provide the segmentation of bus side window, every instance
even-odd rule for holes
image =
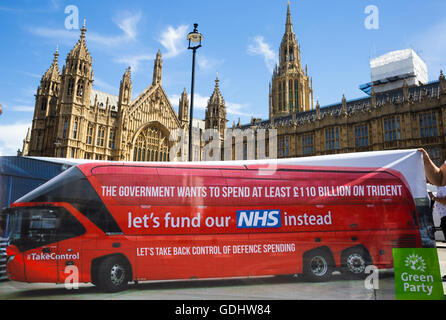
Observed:
[[[84,234],[86,231],[82,224],[73,216],[68,212],[64,208],[60,213],[59,220],[58,239],[56,240],[60,241],[76,237]]]

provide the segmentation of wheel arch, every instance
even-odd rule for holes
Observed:
[[[371,255],[367,247],[362,244],[357,244],[359,245],[352,246],[341,251],[341,266],[345,266],[345,260],[347,255],[350,251],[361,250],[364,252],[365,256],[370,264],[373,264],[373,260]]]
[[[321,246],[319,247],[313,248],[304,252],[302,256],[303,258],[303,262],[305,261],[306,257],[315,252],[326,252],[331,260],[332,265],[333,263],[333,267],[335,267],[335,260],[334,255],[331,249],[327,246]]]
[[[133,279],[133,268],[130,262],[130,261],[126,255],[122,253],[112,253],[114,254],[110,254],[98,257],[92,260],[91,266],[90,268],[92,284],[93,282],[94,284],[97,278],[97,273],[101,262],[108,258],[112,257],[116,257],[122,260],[128,266],[130,274],[130,281],[134,280]]]

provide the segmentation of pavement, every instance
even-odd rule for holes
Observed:
[[[440,267],[440,272],[442,276],[445,276],[446,274],[446,242],[437,242],[437,249]],[[446,281],[444,282],[443,283],[443,288],[446,296]]]
[[[11,281],[0,281],[0,300],[276,300],[394,300],[394,279],[393,270],[379,270],[379,290],[365,289],[364,280],[350,280],[343,277],[339,272],[334,272],[332,281],[321,283],[309,283],[298,277],[276,277],[225,279],[170,281],[154,281],[136,284],[132,283],[126,291],[111,294],[103,293],[91,284],[80,284],[78,288],[69,290],[63,285],[47,284],[30,284]],[[446,243],[438,242],[437,245],[441,274],[446,276]],[[444,291],[446,292],[446,282],[443,282]]]

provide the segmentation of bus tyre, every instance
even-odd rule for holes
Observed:
[[[353,248],[346,251],[343,255],[344,259],[343,260],[343,272],[347,277],[356,279],[360,279],[366,277],[365,271],[366,267],[371,264],[369,256],[365,250],[361,248]]]
[[[115,256],[111,256],[104,259],[99,266],[97,275],[95,280],[97,281],[97,285],[100,289],[110,293],[125,290],[130,280],[130,269],[127,262],[123,259]]]
[[[305,278],[310,281],[317,282],[321,282],[329,280],[333,271],[333,264],[332,259],[329,253],[325,250],[314,250],[316,251],[311,251],[305,254],[304,257],[303,274]]]

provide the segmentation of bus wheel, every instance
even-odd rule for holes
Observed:
[[[310,281],[326,281],[330,278],[333,271],[333,264],[332,259],[329,253],[325,250],[316,250],[308,252],[304,256],[304,260],[303,271],[304,277]]]
[[[107,292],[118,292],[126,289],[127,285],[130,280],[130,268],[127,262],[123,259],[119,257],[115,256],[111,256],[106,258],[100,263],[96,279],[98,287],[103,290]]]
[[[350,277],[355,278],[362,278],[366,276],[365,271],[366,267],[371,264],[370,259],[368,255],[364,249],[360,248],[352,248],[343,253],[343,273]]]

